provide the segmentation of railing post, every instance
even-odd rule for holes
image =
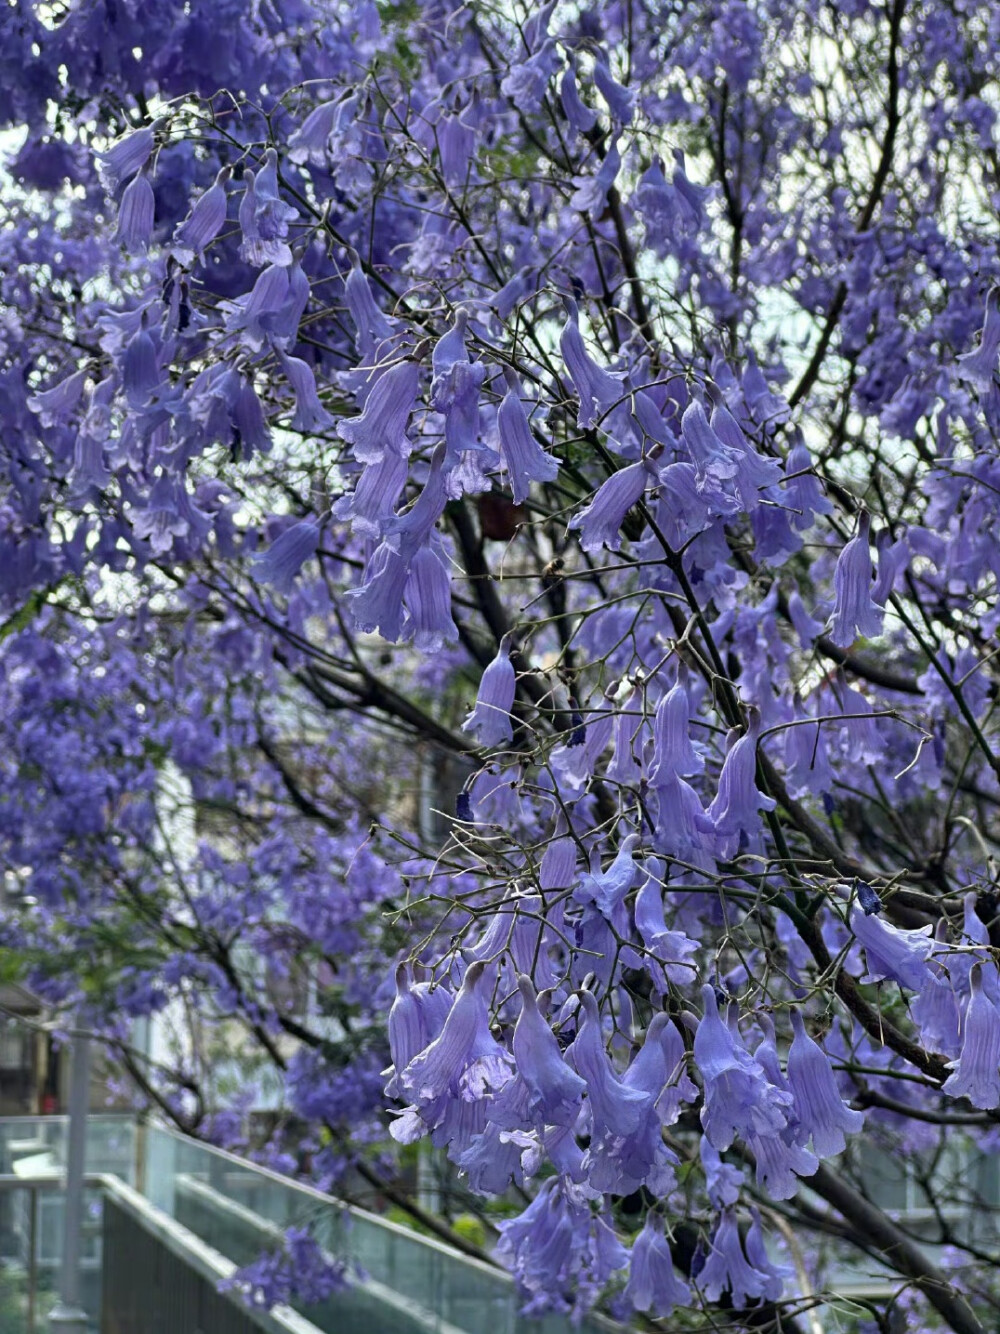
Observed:
[[[90,1043],[88,1037],[78,1033],[73,1039],[71,1053],[71,1071],[64,1207],[64,1232],[60,1284],[60,1300],[49,1316],[50,1334],[87,1334],[89,1319],[80,1304],[80,1265],[86,1142],[86,1127],[89,1099],[89,1055]]]

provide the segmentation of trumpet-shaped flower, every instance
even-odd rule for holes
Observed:
[[[142,254],[146,252],[152,235],[155,207],[155,196],[151,185],[145,173],[141,172],[133,178],[123,193],[119,207],[115,240],[121,243],[130,254]]]
[[[993,1110],[1000,1106],[1000,1011],[983,986],[983,973],[986,968],[993,969],[992,983],[996,986],[996,965],[976,964],[970,974],[971,997],[964,1017],[962,1048],[958,1059],[950,1062],[951,1073],[941,1088],[952,1097],[966,1097],[972,1105],[983,1110]]]
[[[957,358],[957,369],[958,377],[970,383],[982,394],[987,393],[992,385],[998,366],[1000,346],[1000,290],[993,288],[988,295],[984,322],[978,348]]]
[[[643,1228],[632,1247],[629,1279],[624,1295],[635,1310],[646,1313],[653,1319],[665,1318],[676,1307],[687,1307],[691,1301],[691,1290],[687,1283],[677,1278],[669,1245],[663,1231],[662,1219],[652,1213],[648,1213]]]
[[[777,803],[774,799],[760,792],[756,785],[757,746],[761,728],[760,714],[756,708],[750,708],[747,731],[736,740],[726,757],[720,774],[717,795],[706,812],[728,856],[735,849],[740,835],[752,833],[759,825],[758,810],[773,811]]]
[[[934,949],[930,926],[913,929],[898,928],[876,916],[852,909],[848,923],[854,936],[865,949],[868,972],[862,981],[873,982],[889,979],[913,991],[920,991],[929,975],[928,960]]]
[[[846,1135],[860,1132],[864,1123],[864,1113],[850,1109],[841,1099],[828,1056],[806,1032],[801,1013],[793,1009],[791,1018],[795,1035],[787,1059],[787,1078],[794,1100],[794,1112],[802,1139],[810,1137],[816,1154],[821,1158],[833,1156],[843,1151],[846,1144]]]
[[[270,585],[285,595],[290,593],[303,564],[314,555],[319,544],[320,527],[312,520],[303,520],[285,529],[271,544],[269,548],[254,558],[255,575],[258,582]]]
[[[498,410],[497,419],[501,459],[507,472],[515,505],[520,504],[529,496],[531,482],[553,481],[558,474],[558,462],[540,447],[532,432],[529,420],[521,400],[516,376],[505,367],[508,388]]]
[[[614,1074],[605,1049],[597,1003],[593,995],[585,990],[579,997],[583,1020],[569,1053],[576,1069],[586,1082],[595,1134],[608,1130],[613,1135],[624,1137],[634,1132],[651,1104],[650,1096],[643,1091],[626,1087]]]
[[[510,640],[504,636],[496,656],[483,671],[475,706],[463,722],[462,731],[472,731],[482,745],[491,747],[509,742],[513,736],[511,713],[516,693],[516,680],[514,668],[510,660]]]
[[[870,515],[863,510],[859,523],[859,532],[845,546],[838,559],[834,575],[835,606],[832,615],[830,637],[833,643],[845,647],[853,643],[858,636],[873,637],[882,633],[884,611],[873,599],[873,570],[869,543]]]
[[[709,1301],[717,1301],[726,1290],[730,1293],[733,1306],[738,1309],[764,1296],[770,1284],[768,1275],[751,1265],[745,1256],[735,1215],[731,1207],[722,1211],[713,1237],[708,1255],[698,1277],[699,1286]]]
[[[383,371],[373,385],[360,415],[341,422],[337,430],[341,438],[353,445],[354,457],[364,463],[378,462],[387,451],[408,457],[411,445],[406,434],[406,425],[415,405],[419,376],[419,367],[413,360],[403,360]]]
[[[205,249],[218,235],[225,223],[228,210],[228,199],[225,187],[232,173],[229,167],[223,167],[218,173],[212,186],[197,199],[188,216],[176,229],[172,249],[174,255],[181,264],[189,265],[195,258],[203,259]]]
[[[720,1017],[714,989],[706,984],[702,989],[704,1016],[698,1026],[694,1042],[694,1057],[704,1081],[705,1100],[701,1116],[705,1134],[719,1151],[729,1148],[738,1134],[743,1138],[777,1133],[786,1127],[792,1096],[770,1084],[761,1065],[750,1055],[729,1026]]]
[[[643,461],[619,469],[600,487],[590,504],[570,521],[569,528],[580,530],[580,545],[584,551],[591,552],[606,546],[613,551],[619,551],[621,544],[621,525],[627,513],[641,498],[650,479],[650,472]]]

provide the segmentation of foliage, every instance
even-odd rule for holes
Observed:
[[[1000,1107],[1000,922],[997,917],[1000,334],[995,5],[928,0],[491,4],[82,0],[71,6],[7,6],[0,118],[18,134],[0,237],[0,841],[6,874],[0,968],[19,969],[52,1006],[80,1009],[118,1053],[139,1097],[193,1131],[241,1148],[267,1077],[280,1088],[264,1158],[329,1185],[355,1179],[408,1208],[386,1141],[435,1144],[473,1195],[519,1201],[495,1243],[534,1312],[582,1313],[603,1300],[619,1315],[804,1330],[815,1301],[849,1323],[858,1311],[828,1288],[847,1261],[876,1275],[863,1319],[974,1332],[996,1316],[996,1203],[985,1172]],[[134,1020],[156,1014],[171,1043],[154,1055],[133,1049]],[[239,1062],[253,1064],[262,1089],[240,1087]]]

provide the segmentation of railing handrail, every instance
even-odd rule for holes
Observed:
[[[104,1192],[111,1195],[136,1224],[143,1227],[190,1267],[215,1284],[217,1291],[220,1282],[230,1279],[240,1267],[183,1225],[155,1206],[138,1191],[113,1174],[102,1174]],[[257,1309],[251,1311],[235,1292],[223,1292],[224,1296],[239,1308],[245,1310],[266,1334],[322,1334],[319,1328],[288,1306],[276,1305],[269,1310]]]
[[[340,1209],[352,1217],[386,1230],[410,1242],[417,1243],[452,1260],[460,1260],[471,1267],[513,1286],[513,1279],[505,1270],[449,1246],[439,1239],[420,1233],[302,1182],[220,1148],[208,1144],[171,1127],[156,1123],[148,1123],[148,1128],[194,1147],[231,1163],[239,1169],[259,1175],[286,1190],[291,1190],[315,1202]]]

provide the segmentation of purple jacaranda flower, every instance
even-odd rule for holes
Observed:
[[[662,863],[652,858],[647,864],[647,873],[635,898],[634,915],[636,929],[646,948],[651,951],[655,963],[669,981],[677,985],[690,984],[696,976],[696,968],[692,960],[698,946],[683,931],[669,930],[665,924],[661,881],[663,873]]]
[[[865,950],[868,972],[862,980],[867,983],[889,979],[913,991],[920,991],[928,976],[928,960],[934,949],[930,926],[913,929],[898,928],[878,916],[869,916],[853,907],[849,917],[850,930]]]
[[[759,825],[758,810],[773,811],[777,803],[774,799],[760,792],[756,785],[757,745],[761,727],[760,712],[752,706],[748,711],[747,731],[737,739],[727,754],[720,774],[717,794],[707,811],[708,818],[712,821],[717,836],[729,854],[736,849],[740,834],[750,835]]]
[[[416,500],[405,513],[393,517],[385,526],[384,534],[387,541],[404,555],[408,557],[426,544],[443,512],[447,499],[447,481],[444,471],[445,449],[440,444],[434,450],[429,471],[422,489]]]
[[[231,169],[225,165],[218,173],[212,186],[196,200],[188,216],[176,229],[172,249],[175,258],[184,265],[190,265],[195,258],[203,261],[205,249],[218,235],[225,223],[228,209],[228,200],[225,187],[231,176]]]
[[[27,405],[30,410],[38,414],[42,426],[48,427],[65,420],[70,416],[80,401],[90,370],[89,362],[79,370],[64,378],[48,389],[37,392],[28,398]]]
[[[560,336],[560,347],[566,366],[579,400],[577,423],[581,429],[589,429],[596,424],[599,411],[604,414],[623,397],[621,381],[614,375],[598,365],[587,350],[579,326],[579,318],[576,303],[568,298],[565,302],[568,312],[568,317]]]
[[[501,459],[507,472],[514,502],[519,505],[529,496],[531,483],[553,481],[558,474],[558,462],[540,447],[532,432],[529,420],[520,397],[520,387],[516,375],[506,366],[504,372],[508,387],[497,413],[497,421]]]
[[[151,155],[155,144],[155,135],[165,122],[161,117],[147,127],[134,131],[120,140],[109,150],[97,154],[99,178],[109,194],[115,194],[120,184],[143,168]]]
[[[443,180],[451,188],[461,188],[467,183],[474,160],[477,136],[475,126],[468,124],[465,111],[443,113],[434,128]]]
[[[577,81],[575,65],[571,62],[567,67],[560,81],[560,100],[564,113],[572,128],[579,134],[585,134],[595,126],[598,117],[592,109],[584,104],[580,96]]]
[[[537,270],[529,265],[518,270],[496,293],[486,298],[486,303],[502,323],[506,322],[518,305],[537,290],[538,280]]]
[[[516,681],[514,668],[510,660],[510,640],[505,636],[501,641],[496,657],[488,664],[481,678],[475,706],[463,722],[462,731],[472,731],[483,746],[493,747],[511,741],[513,736],[511,713],[516,693]]]
[[[901,572],[906,568],[909,558],[909,550],[905,536],[894,542],[891,532],[884,528],[876,536],[875,542],[878,554],[877,575],[871,591],[872,600],[878,605],[884,607]]]
[[[297,209],[281,200],[279,192],[277,164],[278,160],[276,148],[266,149],[264,163],[257,175],[255,185],[255,219],[259,236],[265,242],[286,237],[289,222],[298,216]]]
[[[653,1105],[662,1088],[663,1067],[656,1034],[647,1043],[655,1058],[652,1062],[642,1060],[642,1051],[632,1065],[623,1084],[631,1090],[647,1094],[650,1100],[635,1130],[624,1136],[608,1126],[595,1127],[583,1159],[583,1166],[589,1187],[602,1193],[627,1196],[644,1187],[653,1195],[662,1198],[669,1194],[676,1185],[675,1165],[679,1162],[676,1154],[664,1144],[661,1120]]]
[[[345,282],[345,300],[356,330],[358,351],[367,359],[379,343],[391,337],[393,331],[391,323],[378,306],[372,293],[369,281],[362,268],[359,256],[352,249],[349,253],[351,268]]]
[[[930,970],[921,990],[910,1006],[910,1013],[919,1031],[921,1043],[929,1050],[940,1053],[950,1058],[957,1058],[961,1050],[962,1011],[956,990],[936,957],[931,961]],[[942,919],[935,934],[937,940],[947,940],[947,923]]]
[[[973,1106],[990,1112],[1000,1106],[1000,1012],[983,987],[983,972],[987,967],[993,970],[992,985],[994,992],[997,985],[996,965],[976,964],[970,972],[971,997],[964,1017],[961,1053],[957,1059],[948,1063],[952,1072],[941,1088],[952,1097],[966,1097]]]
[[[277,194],[276,171],[275,166],[272,194],[259,194],[257,178],[252,170],[246,170],[243,177],[244,190],[239,209],[239,220],[242,236],[239,253],[244,262],[254,267],[262,267],[268,264],[287,265],[291,263],[292,251],[286,240],[288,219],[297,215],[296,211],[283,204]],[[272,184],[269,176],[267,185]]]
[[[280,363],[292,387],[295,398],[295,411],[290,424],[292,429],[308,434],[327,429],[335,419],[323,406],[318,396],[313,369],[308,363],[298,358],[279,353]]]
[[[682,546],[692,537],[708,528],[714,518],[730,515],[739,511],[739,501],[710,480],[704,488],[694,465],[684,462],[666,465],[659,470],[661,489],[656,519],[668,540]]]
[[[486,366],[481,362],[471,362],[466,348],[465,333],[469,316],[463,307],[456,312],[453,327],[436,343],[432,359],[433,377],[431,388],[431,404],[445,416],[445,445],[449,461],[456,461],[463,451],[480,447],[478,436],[479,424],[479,399],[481,387],[486,377]]]
[[[322,158],[335,127],[342,104],[338,99],[320,103],[311,111],[302,123],[291,135],[288,142],[290,160],[296,162],[302,162],[315,157]]]
[[[737,1203],[740,1197],[743,1183],[743,1173],[739,1168],[724,1161],[719,1152],[704,1135],[700,1140],[699,1154],[705,1177],[706,1190],[710,1203],[719,1210]]]
[[[674,241],[672,234],[678,221],[678,201],[675,192],[666,180],[662,159],[656,157],[640,178],[635,194],[635,203],[644,222],[649,240],[657,247]]]
[[[642,692],[634,689],[624,703],[615,713],[613,735],[613,754],[605,769],[605,779],[622,784],[638,783],[641,776],[641,765],[635,754],[635,743],[637,734],[645,725],[641,715],[642,703]],[[605,696],[610,700],[619,698],[618,690],[609,689]]]
[[[783,398],[771,391],[760,369],[754,351],[748,348],[746,362],[741,383],[745,403],[754,420],[763,425],[776,425],[787,420],[790,414],[789,406]]]
[[[113,238],[132,254],[145,254],[152,236],[155,208],[155,198],[152,186],[144,172],[139,172],[125,189],[119,205],[116,231]]]
[[[819,1158],[806,1147],[807,1134],[792,1107],[788,1111],[789,1123],[775,1134],[747,1135],[747,1144],[756,1159],[755,1175],[758,1187],[776,1200],[793,1198],[798,1189],[798,1178],[811,1176],[818,1168]],[[763,1013],[758,1016],[758,1023],[763,1033],[763,1039],[754,1051],[754,1058],[762,1068],[771,1086],[780,1093],[792,1099],[793,1093],[789,1081],[781,1069],[774,1026],[769,1016]],[[736,1018],[736,1006],[731,1004],[729,1016],[732,1022]],[[730,1022],[734,1035],[738,1039],[738,1026]]]
[[[869,542],[870,516],[867,511],[862,511],[858,533],[845,546],[838,559],[834,575],[835,604],[831,620],[830,638],[836,645],[849,646],[858,636],[873,637],[882,632],[884,612],[872,599],[872,585],[873,573]]]
[[[878,730],[871,703],[860,691],[848,686],[842,675],[838,681],[836,703],[843,716],[840,723],[843,750],[848,759],[853,763],[869,764],[878,762],[883,754],[883,742]],[[830,708],[831,714],[837,710]]]
[[[492,1117],[502,1126],[514,1120],[512,1113],[524,1123],[541,1128],[545,1125],[570,1127],[575,1124],[587,1086],[584,1080],[570,1068],[564,1059],[555,1035],[539,1011],[534,986],[528,977],[520,975],[517,981],[523,1007],[514,1030],[512,1045],[517,1075],[498,1096]]]
[[[701,1116],[706,1135],[719,1151],[729,1148],[737,1134],[742,1136],[776,1134],[786,1126],[792,1098],[788,1093],[771,1085],[759,1063],[754,1059],[720,1016],[714,989],[706,984],[702,989],[704,1015],[696,1031],[694,1042],[694,1057],[704,1079],[705,1100]]]
[[[457,1166],[466,1174],[470,1189],[477,1194],[492,1196],[502,1195],[512,1183],[523,1188],[526,1174],[522,1164],[526,1154],[538,1155],[537,1138],[516,1129],[504,1130],[491,1121],[482,1133],[474,1138],[472,1144],[457,1156]]]
[[[388,1017],[388,1038],[392,1065],[385,1073],[389,1078],[385,1091],[387,1097],[399,1098],[398,1076],[418,1053],[424,1050],[439,1035],[455,999],[444,986],[431,987],[426,983],[412,983],[409,965],[402,963],[397,966],[395,975],[396,995]]]
[[[769,1277],[747,1262],[741,1243],[735,1214],[731,1208],[723,1209],[711,1243],[709,1253],[697,1278],[698,1285],[709,1301],[716,1302],[726,1290],[731,1294],[733,1307],[739,1309],[764,1296],[769,1284]]]
[[[676,1277],[669,1245],[663,1231],[663,1219],[651,1212],[647,1214],[643,1228],[632,1246],[629,1278],[624,1295],[634,1309],[648,1314],[653,1319],[665,1318],[676,1307],[687,1307],[691,1301],[691,1290],[687,1283]]]
[[[788,600],[789,618],[799,638],[803,648],[809,648],[823,631],[823,624],[810,615],[806,610],[799,591],[796,587],[789,595]]]
[[[781,1068],[778,1052],[776,1031],[770,1015],[762,1011],[756,1017],[756,1022],[762,1033],[762,1040],[754,1050],[754,1058],[761,1066],[770,1083],[777,1088],[790,1093],[791,1089],[787,1079]],[[730,1017],[734,1019],[738,1018],[735,1007],[730,1006]],[[739,1025],[734,1025],[737,1032]]]
[[[795,724],[787,727],[783,735],[786,784],[794,797],[829,792],[833,786],[834,778],[821,725],[817,723],[809,724],[796,720]],[[796,699],[797,710],[802,708],[801,701]]]
[[[133,532],[137,538],[147,540],[156,556],[165,554],[172,548],[175,538],[184,536],[188,530],[188,520],[181,514],[178,496],[178,484],[174,478],[163,474],[154,481],[145,505],[135,510],[132,521]]]
[[[266,453],[270,450],[272,441],[263,408],[252,380],[246,376],[240,376],[232,413],[233,435],[232,453],[235,458],[249,459],[255,452]]]
[[[651,1029],[656,1029],[667,1075],[667,1083],[656,1102],[655,1109],[662,1125],[667,1126],[674,1124],[680,1115],[681,1104],[696,1102],[700,1092],[688,1072],[688,1056],[679,1029],[673,1021],[659,1026],[655,1015],[650,1024]]]
[[[161,374],[158,364],[156,349],[147,328],[144,316],[139,328],[126,344],[122,361],[122,384],[129,406],[135,409],[143,408],[161,384]]]
[[[635,94],[617,82],[611,74],[606,61],[599,56],[594,65],[593,74],[594,83],[607,105],[614,123],[620,126],[628,126],[634,114]]]
[[[737,470],[737,460],[712,429],[701,403],[693,400],[686,409],[681,420],[683,439],[690,453],[691,461],[695,469],[698,490],[712,497],[725,484],[735,477]]]
[[[385,639],[395,643],[400,637],[404,612],[403,598],[409,571],[408,560],[386,542],[381,542],[367,562],[362,585],[347,592],[352,615],[357,628],[367,633],[378,630]]]
[[[501,1237],[496,1249],[501,1260],[511,1269],[521,1286],[531,1292],[552,1284],[561,1284],[571,1260],[574,1243],[574,1225],[567,1212],[565,1196],[556,1177],[544,1182],[537,1196],[520,1216],[500,1224]]]
[[[703,772],[705,762],[692,744],[689,735],[690,701],[684,680],[679,681],[661,698],[656,709],[653,725],[653,753],[649,768],[649,781],[654,788],[671,778],[691,776]]]
[[[549,79],[557,72],[560,62],[555,42],[547,38],[538,51],[522,62],[511,65],[501,84],[501,91],[520,112],[534,112],[540,109]]]
[[[687,175],[685,154],[681,148],[673,148],[674,170],[670,181],[678,202],[679,222],[689,232],[699,231],[706,225],[707,217],[705,206],[711,192],[710,187],[697,186]]]
[[[799,1189],[799,1177],[808,1177],[815,1173],[819,1165],[818,1157],[807,1148],[797,1126],[790,1126],[772,1135],[747,1135],[747,1145],[756,1160],[755,1177],[758,1188],[773,1200],[784,1200],[793,1198]]]
[[[350,518],[354,533],[367,537],[378,537],[383,533],[386,523],[394,515],[395,505],[407,481],[408,467],[406,457],[388,449],[381,459],[365,466],[353,492],[338,499],[332,507],[334,515],[340,518]]]
[[[794,1109],[802,1134],[810,1137],[816,1154],[821,1158],[831,1157],[843,1151],[846,1145],[846,1135],[860,1132],[864,1123],[864,1113],[852,1109],[841,1099],[829,1057],[806,1032],[802,1015],[798,1009],[793,1009],[791,1015],[794,1037],[787,1058],[787,1076],[794,1099]]]
[[[415,405],[420,373],[418,364],[411,360],[403,360],[383,371],[375,381],[360,415],[340,422],[338,433],[341,438],[352,444],[354,456],[361,462],[368,463],[380,460],[387,451],[404,456],[409,456],[411,446],[406,434],[406,424]]]
[[[656,789],[657,809],[655,847],[657,852],[684,862],[691,862],[699,866],[709,847],[709,836],[715,828],[703,807],[696,791],[684,778],[666,777],[660,772]]]
[[[669,1081],[676,1082],[674,1047],[668,1031],[676,1032],[668,1016],[660,1011],[650,1022],[641,1048],[622,1078],[622,1085],[627,1089],[647,1095],[648,1103],[635,1130],[624,1137],[609,1127],[595,1125],[583,1163],[590,1186],[603,1193],[627,1195],[644,1186],[653,1194],[662,1197],[671,1191],[675,1183],[674,1167],[679,1159],[663,1142],[662,1126],[670,1123],[658,1104],[667,1092]]]
[[[971,970],[976,962],[988,964],[992,957],[989,929],[977,913],[977,895],[975,891],[970,891],[963,896],[963,926],[959,948],[937,952],[937,957],[944,968],[956,992],[960,994],[969,992]],[[995,975],[992,968],[987,967],[981,976],[985,993],[996,1002],[1000,1002],[1000,995],[995,988]]]
[[[577,887],[574,891],[574,898],[580,902],[593,902],[606,918],[611,919],[635,883],[638,871],[634,858],[634,852],[640,841],[638,834],[631,833],[623,839],[614,859],[606,870],[601,871],[598,859],[596,872],[581,874]]]
[[[490,1033],[488,1009],[479,987],[487,966],[481,961],[469,965],[461,988],[438,1036],[399,1073],[399,1087],[420,1107],[429,1105],[448,1093],[471,1100],[482,1098],[488,1088],[501,1089],[511,1076],[511,1058]]]
[[[614,730],[614,715],[608,712],[603,712],[585,722],[579,711],[574,709],[570,714],[570,724],[566,744],[557,747],[550,755],[550,764],[561,791],[568,797],[576,798],[583,790],[595,772],[598,761],[603,754]]]
[[[602,484],[587,507],[571,519],[568,528],[580,530],[580,545],[584,551],[591,552],[606,546],[613,551],[619,551],[621,544],[621,525],[627,513],[641,498],[647,485],[651,480],[651,473],[644,461],[622,467]]]
[[[254,557],[254,574],[257,582],[269,585],[286,596],[290,593],[303,564],[316,554],[320,536],[320,527],[313,520],[302,520],[285,529],[271,544],[266,551]]]
[[[272,316],[283,308],[289,295],[289,269],[284,266],[272,264],[261,271],[250,293],[231,302],[222,303],[227,313],[226,331],[240,334],[240,341],[252,351],[259,351],[268,337],[266,318]]]
[[[994,288],[988,293],[984,324],[981,332],[979,346],[974,350],[957,358],[957,376],[970,383],[982,394],[986,394],[993,385],[1000,351],[1000,289]]]
[[[413,641],[416,648],[424,652],[437,652],[445,643],[452,643],[459,637],[451,612],[451,577],[438,545],[420,546],[413,556],[404,593],[404,602],[407,613],[401,632],[402,638]]]
[[[744,509],[748,512],[759,504],[761,491],[777,483],[782,473],[782,465],[778,460],[764,457],[755,450],[734,417],[724,405],[718,403],[713,410],[710,425],[712,430],[728,450],[736,465],[735,484]]]
[[[578,849],[574,838],[559,831],[566,828],[564,824],[560,824],[557,828],[556,836],[548,843],[539,868],[539,885],[542,890],[568,888],[576,879],[576,865],[578,857]]]
[[[813,525],[815,517],[831,513],[833,505],[823,492],[821,484],[813,469],[813,458],[806,443],[799,439],[788,452],[785,465],[784,497],[792,526],[801,533]]]
[[[595,1136],[607,1131],[616,1136],[627,1136],[636,1130],[651,1104],[648,1094],[625,1086],[614,1074],[605,1049],[597,1001],[591,993],[586,991],[579,994],[582,1021],[568,1053],[576,1069],[586,1082]]]
[[[311,290],[310,283],[300,264],[294,261],[288,269],[289,281],[287,298],[279,308],[260,317],[261,327],[268,333],[270,343],[277,348],[288,348],[297,340],[300,321],[309,301]]]
[[[752,1223],[744,1239],[744,1248],[746,1256],[752,1267],[765,1276],[767,1282],[763,1295],[766,1301],[778,1302],[783,1294],[785,1280],[790,1277],[793,1271],[790,1266],[778,1265],[770,1259],[766,1247],[761,1217],[758,1209],[752,1205],[751,1210]]]

